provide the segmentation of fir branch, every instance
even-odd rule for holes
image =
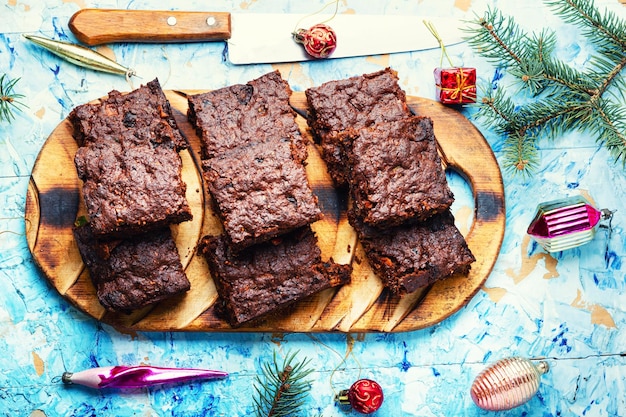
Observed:
[[[603,14],[596,8],[593,0],[546,0],[545,3],[554,10],[556,14],[563,18],[565,22],[581,26],[586,29],[583,33],[593,42],[600,47],[605,47],[606,42],[610,42],[624,51],[626,50],[626,39],[623,35],[626,31],[626,24],[617,17],[614,13],[607,11]]]
[[[626,66],[626,24],[609,12],[599,13],[590,0],[545,0],[547,4],[567,21],[583,27],[588,38],[595,45],[597,51],[589,68],[577,70],[553,57],[556,38],[554,33],[546,30],[537,35],[528,35],[520,29],[513,19],[504,17],[499,11],[488,9],[484,17],[475,22],[474,35],[468,41],[479,53],[490,61],[506,68],[533,100],[519,104],[511,98],[500,88],[495,91],[487,90],[477,117],[487,120],[497,132],[506,136],[504,144],[505,167],[508,171],[526,173],[538,164],[536,142],[540,135],[552,139],[570,130],[587,131],[596,136],[596,141],[606,147],[615,158],[626,166],[626,128],[624,102],[626,82],[622,72]]]
[[[507,136],[505,143],[506,147],[504,152],[505,170],[510,174],[514,175],[518,173],[529,175],[533,173],[537,167],[537,151],[535,145],[535,137],[528,135],[521,135],[514,133]]]
[[[522,62],[522,57],[518,51],[523,51],[528,38],[525,32],[522,31],[512,18],[506,18],[500,11],[489,8],[484,17],[480,18],[475,22],[480,26],[477,31],[469,30],[475,35],[467,39],[469,45],[481,51],[483,56],[493,63],[513,64]]]
[[[604,93],[608,88],[609,86],[616,78],[622,71],[626,66],[626,56],[622,56],[620,61],[609,71],[604,80],[599,86],[595,95],[597,97],[602,97]]]
[[[560,61],[551,58],[543,60],[544,76],[546,81],[550,83],[552,87],[558,86],[566,88],[563,91],[573,90],[586,95],[586,99],[597,94],[597,80],[587,74],[573,68]]]
[[[305,378],[314,371],[308,367],[310,360],[308,359],[294,363],[297,353],[288,353],[280,367],[275,351],[272,363],[265,363],[262,367],[264,379],[258,378],[254,387],[257,395],[255,399],[257,417],[282,417],[295,414],[301,408],[310,389],[310,381]]]
[[[622,165],[626,167],[626,155],[624,154],[626,149],[626,137],[624,133],[626,130],[624,120],[626,120],[626,111],[624,107],[601,101],[597,101],[593,103],[593,110],[597,117],[600,123],[594,123],[590,124],[589,129],[597,136],[599,141],[602,141],[616,161],[622,160]]]
[[[27,106],[19,100],[26,96],[14,92],[14,88],[16,84],[20,79],[9,80],[4,73],[0,76],[0,122],[5,121],[10,122],[15,118],[13,112],[15,110],[22,110],[20,109]]]
[[[556,37],[554,33],[545,29],[541,34],[529,38],[530,49],[528,58],[514,65],[510,73],[517,78],[521,83],[522,87],[533,95],[540,93],[545,88],[545,78],[549,78],[545,70],[546,63],[549,62],[551,54],[553,53],[556,43]]]
[[[516,133],[520,135],[531,134],[535,136],[542,134],[553,139],[567,131],[579,127],[584,128],[585,124],[589,119],[590,112],[587,106],[583,104],[568,102],[561,102],[557,99],[547,99],[539,103],[533,103],[525,107],[521,112],[520,117],[528,122]]]
[[[496,90],[486,90],[482,99],[482,105],[477,114],[477,118],[484,120],[486,124],[491,126],[500,134],[507,134],[508,132],[517,130],[521,127],[515,112],[516,105],[510,98],[505,96],[503,90],[498,89]]]

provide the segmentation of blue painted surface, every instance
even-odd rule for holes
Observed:
[[[569,133],[555,141],[540,141],[542,167],[533,179],[505,177],[507,229],[499,258],[484,287],[461,311],[429,329],[397,334],[144,333],[125,334],[93,320],[69,305],[46,281],[34,264],[26,243],[23,217],[29,173],[46,138],[75,106],[101,96],[113,89],[125,91],[157,76],[166,89],[208,89],[249,81],[277,67],[296,92],[325,81],[375,71],[389,65],[398,71],[401,84],[408,94],[433,98],[432,70],[439,64],[439,50],[298,64],[235,66],[224,60],[224,43],[157,45],[121,44],[108,46],[119,62],[136,69],[142,78],[131,85],[124,78],[75,67],[28,43],[20,34],[34,33],[59,39],[75,40],[67,27],[68,18],[81,7],[207,9],[259,12],[313,12],[326,1],[293,2],[288,0],[212,1],[188,0],[175,2],[121,1],[1,0],[0,5],[0,72],[22,80],[17,84],[29,107],[11,124],[0,124],[0,415],[61,416],[241,416],[253,414],[253,382],[272,355],[298,349],[316,369],[303,416],[340,416],[357,414],[340,410],[333,402],[334,393],[362,377],[375,379],[385,388],[385,403],[376,416],[626,416],[626,309],[626,239],[624,213],[626,171],[584,133]],[[349,0],[340,2],[340,12],[472,16],[496,5],[531,31],[548,25],[558,31],[560,58],[580,67],[587,62],[593,49],[575,29],[560,22],[540,1],[437,0],[372,2]],[[611,236],[602,228],[591,243],[570,251],[549,255],[524,235],[538,202],[581,193],[590,197],[599,208],[617,209]],[[76,371],[97,366],[141,363],[165,366],[220,368],[232,374],[227,380],[117,392],[62,386],[55,378],[67,370]],[[543,376],[539,393],[524,406],[499,414],[482,411],[472,403],[468,390],[474,377],[490,362],[512,355],[548,359],[552,371]],[[461,44],[447,49],[457,64],[477,67],[483,86],[501,86],[508,82],[506,72],[483,61]],[[478,125],[500,160],[503,140],[486,126]],[[626,19],[626,8],[616,0],[595,1]]]

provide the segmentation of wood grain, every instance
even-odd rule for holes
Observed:
[[[69,28],[81,42],[91,46],[117,42],[134,42],[157,43],[211,41],[230,39],[231,35],[231,17],[229,12],[192,12],[161,10],[92,9],[80,9],[69,20]]]
[[[392,296],[383,286],[368,264],[355,235],[346,218],[346,197],[333,188],[331,180],[315,145],[310,145],[307,172],[310,183],[320,202],[325,218],[313,224],[324,260],[332,257],[338,263],[353,263],[352,283],[337,289],[330,289],[302,301],[280,316],[237,331],[306,332],[392,332],[422,329],[440,322],[463,307],[481,287],[490,273],[497,258],[504,234],[505,222],[504,192],[500,170],[492,151],[480,132],[457,110],[426,99],[407,97],[408,104],[416,114],[429,116],[433,119],[440,152],[445,166],[460,173],[471,186],[475,207],[473,223],[466,237],[469,246],[477,259],[468,275],[456,275],[405,297]],[[231,327],[217,316],[214,310],[217,293],[206,263],[195,251],[198,240],[202,235],[221,233],[221,226],[211,207],[199,170],[200,141],[186,117],[187,105],[186,95],[200,91],[175,92],[166,91],[180,128],[191,143],[191,148],[183,153],[183,177],[187,185],[187,195],[194,216],[193,220],[172,228],[185,270],[192,284],[191,290],[184,295],[128,315],[107,313],[98,303],[93,286],[82,262],[70,230],[76,218],[84,213],[80,184],[73,162],[76,146],[69,121],[65,120],[53,131],[41,150],[32,173],[27,195],[26,218],[30,226],[27,235],[29,247],[36,262],[53,287],[72,304],[92,317],[125,331],[233,331]],[[298,113],[297,121],[304,135],[309,135],[305,119],[307,105],[304,94],[295,92],[290,103]]]

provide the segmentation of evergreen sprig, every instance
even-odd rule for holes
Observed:
[[[571,130],[587,131],[595,136],[598,143],[606,147],[614,158],[626,167],[626,115],[625,102],[626,78],[622,75],[626,64],[626,24],[610,11],[601,12],[596,9],[593,0],[544,0],[545,4],[566,22],[577,26],[595,48],[593,59],[583,70],[576,69],[557,59],[554,54],[557,38],[554,32],[545,29],[538,34],[528,34],[512,18],[504,16],[499,10],[490,8],[466,30],[469,34],[468,42],[471,47],[493,64],[507,69],[517,82],[520,92],[528,93],[515,100],[501,88],[496,89],[486,88],[478,116],[493,126],[497,132],[506,136],[504,149],[505,169],[510,172],[530,174],[538,165],[537,140],[542,136],[552,139]]]
[[[11,80],[6,77],[6,73],[0,76],[0,122],[4,121],[11,122],[14,118],[13,110],[22,110],[20,109],[27,106],[20,101],[25,96],[14,91],[15,84],[21,79],[18,78]]]
[[[308,367],[310,360],[296,361],[297,352],[288,353],[280,365],[275,351],[272,363],[266,363],[262,365],[263,379],[258,376],[255,385],[256,396],[254,399],[256,407],[256,416],[261,417],[282,417],[295,415],[304,403],[310,389],[310,381],[306,378],[314,371]]]

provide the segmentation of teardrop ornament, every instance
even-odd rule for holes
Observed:
[[[541,376],[550,370],[547,362],[541,361],[536,364],[527,359],[516,357],[511,357],[500,360],[486,368],[475,378],[470,391],[472,399],[478,407],[491,411],[509,410],[525,403],[531,399],[538,391]]]
[[[209,379],[226,378],[228,373],[221,371],[187,368],[167,368],[143,365],[138,366],[113,366],[93,368],[74,373],[70,372],[64,372],[60,380],[65,384],[77,384],[97,389],[108,388],[139,388],[169,383],[177,383],[189,381],[197,379]]]
[[[78,44],[50,39],[33,35],[23,34],[24,37],[35,44],[47,50],[57,56],[73,64],[89,69],[126,76],[127,79],[137,74],[133,69],[127,68],[103,55],[96,51]]]

